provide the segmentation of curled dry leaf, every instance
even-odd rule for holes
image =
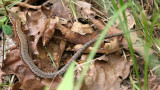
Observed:
[[[118,50],[119,46],[119,43],[118,38],[116,38],[112,40],[111,39],[110,43],[105,43],[104,48],[106,51],[106,53],[112,52]]]
[[[27,21],[27,25],[29,29],[27,35],[30,39],[29,42],[31,49],[31,50],[34,54],[38,54],[37,45],[38,42],[40,38],[43,34],[46,28],[46,26],[49,21],[50,20],[45,18],[47,17],[40,11],[35,12],[31,13],[31,15],[30,17],[27,13],[26,17]]]
[[[82,35],[84,35],[88,33],[93,33],[92,27],[88,24],[83,24],[79,22],[74,22],[72,27],[71,30],[72,31],[78,33]]]
[[[55,24],[56,22],[55,21],[51,19],[48,23],[48,26],[46,30],[45,30],[42,38],[43,42],[43,46],[46,46],[44,45],[48,44],[49,41],[52,37],[55,31]]]
[[[28,22],[27,21],[27,25],[29,29],[27,34],[30,39],[29,41],[31,48],[31,49],[34,54],[38,54],[37,46],[38,40],[39,42],[40,37],[42,37],[43,43],[43,45],[46,45],[52,37],[54,34],[55,28],[54,30],[55,26],[55,23],[59,21],[60,20],[56,17],[54,18],[53,16],[51,19],[52,14],[53,14],[51,10],[45,9],[44,8],[46,7],[42,7],[42,9],[38,11],[34,12],[31,13],[31,15],[30,17],[27,13],[26,17]],[[48,15],[48,16],[46,15],[47,13]],[[44,10],[46,11],[43,11]]]
[[[123,80],[128,76],[130,71],[130,67],[132,64],[133,63],[129,62],[123,57],[119,55],[115,54],[110,54],[105,57],[101,58],[100,62],[99,60],[94,61],[94,62],[90,67],[89,71],[88,72],[86,76],[85,74],[85,78],[81,88],[81,90],[98,90],[96,89],[101,90],[121,90],[121,89],[120,85]],[[107,60],[105,60],[106,58],[107,56]]]

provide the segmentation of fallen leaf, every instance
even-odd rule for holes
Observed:
[[[88,17],[89,19],[89,15],[93,15],[94,17],[95,13],[95,12],[91,10],[91,4],[83,1],[76,1],[75,4],[76,2],[75,6],[76,4],[76,11],[81,14],[82,17],[87,19]],[[79,17],[80,17],[80,16],[79,15]]]
[[[21,87],[21,83],[19,82],[15,82],[13,86],[12,85],[12,90],[16,90],[23,89]]]
[[[106,53],[108,53],[118,50],[120,48],[118,38],[114,38],[113,40],[110,40],[110,43],[105,43],[104,48],[106,51]]]
[[[27,90],[44,90],[45,85],[44,85],[39,81],[41,80],[33,79],[28,79],[30,80],[26,80],[23,85],[24,89]]]
[[[97,37],[96,33],[86,34],[87,35],[82,35],[78,33],[76,33],[69,31],[71,32],[66,32],[65,37],[68,41],[76,44],[84,44],[93,39],[97,38],[98,36]]]
[[[90,25],[88,24],[83,24],[79,22],[74,22],[72,27],[71,30],[72,31],[78,33],[82,35],[84,35],[88,33],[93,33],[93,31]]]
[[[47,28],[47,30],[45,30],[43,35],[42,38],[43,42],[43,46],[46,46],[44,45],[48,44],[49,40],[51,39],[54,34],[55,30],[55,23],[57,23],[52,20],[49,20],[51,21],[47,24],[49,24]]]
[[[58,23],[56,23],[56,29],[59,29],[60,30],[62,34],[59,35],[61,38],[63,34],[64,36],[64,38],[68,40],[66,41],[68,41],[75,44],[84,44],[89,41],[98,37],[96,34],[97,33],[92,32],[94,33],[85,34],[87,35],[82,35],[78,33],[74,32],[62,25]]]
[[[7,53],[6,57],[7,57],[4,61],[4,67],[2,67],[2,70],[7,74],[15,74],[18,78],[20,82],[22,82],[26,79],[31,79],[35,78],[34,72],[33,74],[32,71],[28,68],[29,67],[25,65],[24,62],[23,63],[20,57],[20,51],[16,49],[14,50],[10,51],[12,52]]]
[[[104,30],[105,26],[105,25],[101,20],[97,19],[96,19],[92,16],[87,17],[92,21],[92,22],[98,29],[99,30]]]
[[[46,5],[48,3],[52,3],[51,7],[50,5],[52,11],[54,11],[54,15],[68,20],[71,18],[69,14],[73,13],[72,12],[69,8],[69,6],[66,2],[65,0],[64,3],[59,0],[49,0],[49,1],[44,3],[43,5]]]
[[[26,15],[27,21],[27,25],[29,30],[27,31],[27,35],[29,38],[29,42],[31,50],[34,54],[39,54],[38,50],[37,49],[37,44],[40,38],[42,37],[43,43],[43,45],[46,45],[52,37],[53,36],[55,31],[54,28],[56,27],[54,27],[56,22],[60,21],[59,20],[58,18],[53,16],[53,12],[52,11],[47,9],[43,6],[42,6],[41,10],[35,11],[37,12],[32,12],[31,15],[27,14]]]
[[[98,90],[96,89],[101,90],[121,90],[121,89],[120,85],[123,80],[128,76],[130,71],[130,67],[132,64],[133,63],[129,62],[123,57],[119,55],[115,54],[111,53],[113,54],[106,55],[107,59],[108,60],[100,60],[100,61],[98,60],[94,61],[94,62],[90,67],[89,71],[88,72],[85,76],[85,78],[81,88],[81,90]],[[105,58],[102,59],[106,59],[106,58]]]
[[[40,11],[35,12],[31,13],[31,16],[27,15],[29,14],[26,15],[27,20],[27,24],[29,31],[28,29],[27,35],[30,39],[29,38],[29,42],[31,49],[31,50],[34,54],[38,54],[37,45],[38,42],[40,38],[43,34],[46,29],[46,26],[49,21],[49,19],[47,19],[47,17]]]

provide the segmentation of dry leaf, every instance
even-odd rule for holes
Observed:
[[[12,52],[7,53],[7,56],[5,57],[7,57],[5,61],[4,62],[4,67],[2,67],[2,69],[5,73],[10,74],[15,74],[19,79],[21,83],[24,79],[31,79],[35,78],[35,77],[34,73],[32,73],[28,66],[25,65],[24,62],[23,63],[20,57],[20,51],[16,49],[14,50],[10,51]]]
[[[59,29],[64,36],[64,38],[68,40],[69,42],[77,44],[84,44],[89,41],[98,37],[96,34],[97,33],[92,32],[94,33],[86,34],[87,35],[82,35],[78,33],[76,33],[67,28],[62,25],[58,23],[56,23],[56,29]],[[63,35],[60,34],[59,36],[61,37]]]
[[[40,80],[34,79],[28,79],[30,80],[26,80],[23,85],[24,89],[27,90],[44,90],[45,85],[41,84]]]
[[[45,30],[43,35],[42,38],[43,42],[43,46],[46,46],[44,45],[48,44],[49,40],[51,39],[54,34],[55,30],[55,25],[56,21],[55,23],[51,18],[50,22],[48,22],[49,26],[48,24],[47,30]]]
[[[91,10],[91,4],[83,1],[78,1],[74,2],[76,3],[76,11],[81,14],[80,18],[81,16],[87,19],[89,16],[89,15],[93,15],[94,17],[95,13],[95,12]]]
[[[43,34],[46,29],[46,26],[49,21],[49,19],[47,19],[47,17],[40,11],[35,12],[31,13],[31,16],[27,15],[29,14],[26,15],[27,21],[27,25],[29,29],[27,35],[30,39],[29,42],[31,49],[34,54],[38,54],[37,45],[38,42],[40,38]]]
[[[84,44],[93,39],[97,38],[98,36],[97,37],[96,33],[94,33],[83,35],[79,35],[81,34],[76,33],[69,31],[71,32],[66,32],[65,37],[68,41],[76,44]]]
[[[133,63],[129,62],[121,56],[116,54],[110,54],[106,56],[107,60],[103,61],[105,60],[97,60],[91,65],[89,70],[87,74],[86,76],[85,74],[85,79],[82,85],[81,90],[121,90],[121,89],[120,85],[123,80],[128,76],[130,71],[130,67],[132,64]],[[106,58],[104,58],[102,59],[106,59]]]
[[[112,52],[118,50],[119,46],[119,43],[118,38],[114,38],[114,39],[109,42],[111,43],[105,43],[104,48],[106,51],[106,53]]]
[[[64,3],[59,0],[49,0],[48,2],[53,4],[50,6],[52,11],[54,11],[54,15],[68,20],[70,19],[69,13],[70,15],[72,12],[69,8],[69,7],[66,3],[66,1],[64,1]],[[47,4],[46,2],[44,5]]]
[[[88,33],[93,33],[92,27],[88,24],[83,24],[79,22],[74,22],[72,27],[71,30],[72,31],[78,33],[82,35],[84,35]]]

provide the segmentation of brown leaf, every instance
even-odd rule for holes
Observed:
[[[85,79],[82,85],[81,90],[98,90],[96,89],[101,90],[121,90],[121,89],[120,85],[123,80],[129,75],[130,70],[129,70],[131,65],[133,64],[129,62],[125,59],[125,58],[119,55],[115,54],[110,54],[106,56],[107,58],[108,59],[104,61],[102,58],[99,62],[99,60],[96,60],[90,67],[90,69],[85,77]],[[106,59],[105,57],[104,59]]]
[[[40,38],[43,34],[46,28],[46,26],[49,21],[50,20],[45,18],[47,17],[40,11],[35,12],[31,13],[31,16],[27,15],[29,14],[26,15],[28,27],[29,29],[27,34],[30,39],[29,42],[31,49],[31,50],[34,54],[38,54],[37,45],[38,42]]]
[[[74,22],[72,27],[71,30],[72,31],[78,33],[82,35],[84,35],[88,33],[93,33],[93,31],[91,27],[92,26],[90,26],[87,24],[83,24],[79,22]]]
[[[33,79],[28,79],[30,80],[26,80],[23,84],[23,86],[25,90],[44,90],[45,85],[44,85],[39,81],[41,80]]]
[[[48,9],[44,6],[42,6],[41,9],[44,14],[48,17],[54,17],[54,12],[52,10]]]
[[[104,48],[106,51],[106,53],[108,53],[118,50],[120,46],[119,47],[119,43],[118,38],[114,38],[113,40],[110,40],[110,43],[105,43]]]
[[[89,41],[98,37],[96,34],[97,33],[92,32],[94,33],[85,34],[87,35],[82,35],[78,33],[74,32],[69,29],[58,23],[56,23],[56,29],[59,29],[64,36],[64,38],[68,40],[69,42],[77,44],[84,44]],[[60,36],[62,36],[61,34]]]
[[[4,67],[2,67],[2,69],[5,73],[10,74],[15,74],[18,78],[20,81],[21,82],[25,81],[23,80],[31,79],[35,78],[35,76],[31,71],[22,61],[20,57],[20,51],[16,49],[14,50],[10,51],[12,52],[7,53],[6,57],[7,57],[5,61],[4,59]]]
[[[21,89],[21,83],[19,82],[18,82],[14,83],[14,85],[12,86],[12,90],[17,90]]]
[[[40,38],[41,37],[42,37],[43,43],[43,45],[46,45],[52,37],[54,34],[55,23],[58,22],[57,18],[53,16],[53,12],[52,11],[47,9],[44,7],[41,8],[43,9],[35,12],[32,12],[30,16],[27,13],[26,17],[28,22],[27,23],[28,29],[29,29],[27,34],[29,38],[29,42],[31,49],[31,51],[35,54],[39,54],[37,48],[37,44]]]
[[[47,24],[49,24],[47,28],[49,29],[45,30],[42,38],[43,40],[43,46],[45,46],[47,44],[54,34],[55,30],[55,23],[57,23],[52,20],[49,20],[51,21]]]
[[[56,29],[60,30],[63,35],[65,35],[69,30],[69,29],[59,23],[56,23]]]
[[[73,13],[72,12],[69,8],[69,7],[66,3],[66,1],[64,1],[64,3],[59,0],[49,0],[48,2],[53,4],[50,6],[52,11],[54,11],[54,15],[68,20],[70,19],[69,14]],[[46,2],[44,5],[47,4]]]
[[[80,13],[79,17],[82,17],[87,19],[90,15],[93,15],[94,17],[95,13],[95,12],[91,10],[91,4],[83,1],[76,1],[75,4],[76,2],[75,6],[76,4],[76,10],[79,14]]]
[[[70,42],[77,44],[84,44],[93,39],[97,38],[98,36],[97,37],[96,33],[87,34],[85,35],[81,35],[77,33],[71,32],[72,31],[68,32],[65,34],[65,38]]]
[[[89,18],[92,22],[99,30],[103,30],[105,28],[105,24],[100,20],[99,19],[95,19],[93,16],[89,16]]]

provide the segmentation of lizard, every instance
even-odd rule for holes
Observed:
[[[62,67],[59,71],[53,72],[45,72],[37,67],[34,63],[30,54],[29,50],[29,46],[28,42],[27,37],[23,31],[21,29],[21,23],[22,25],[20,18],[18,16],[11,14],[10,17],[15,20],[11,21],[13,20],[10,21],[15,23],[15,33],[16,33],[19,40],[19,44],[20,50],[21,58],[28,66],[33,73],[41,78],[54,78],[58,75],[60,75],[64,74],[67,69],[73,61],[77,59],[85,49],[89,47],[89,46],[95,42],[96,42],[97,38],[95,39],[93,39],[84,44],[83,47],[78,50],[70,59],[66,65]],[[122,35],[124,34],[123,32],[121,33],[110,35],[108,35],[104,38],[109,38]]]

